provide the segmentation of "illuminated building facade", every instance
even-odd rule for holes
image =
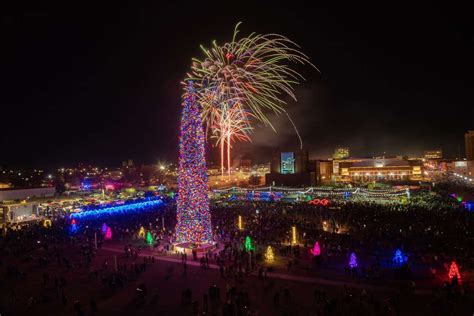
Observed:
[[[474,161],[464,160],[456,160],[449,163],[448,164],[448,171],[451,172],[470,177],[474,176]]]
[[[282,151],[278,150],[273,152],[270,169],[270,173],[265,174],[265,181],[266,185],[287,186],[306,186],[315,184],[314,166],[310,164],[307,150],[298,150],[294,151],[288,150]]]
[[[337,147],[334,152],[333,157],[335,159],[345,159],[349,157],[350,155],[349,148],[347,147]]]
[[[427,159],[442,159],[443,157],[443,153],[441,149],[436,149],[434,150],[428,150],[424,152],[424,158]]]
[[[374,159],[363,159],[333,160],[333,180],[337,181],[346,182],[352,181],[357,182],[364,182],[382,180],[386,181],[405,180],[423,180],[423,166],[421,160],[407,160],[395,158],[378,158]]]

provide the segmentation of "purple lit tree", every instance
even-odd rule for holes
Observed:
[[[176,234],[178,242],[207,243],[212,241],[212,235],[211,218],[209,210],[209,201],[208,194],[209,190],[204,146],[205,142],[205,136],[202,125],[202,120],[199,106],[197,102],[193,83],[189,81],[184,98],[181,122],[181,127],[179,151],[180,151],[179,164],[178,185],[179,191],[177,203],[177,217]]]
[[[106,223],[103,223],[101,229],[102,234],[104,234],[105,235],[107,231],[107,227]]]
[[[354,252],[352,252],[350,256],[349,265],[350,268],[354,268],[358,267],[357,258]]]
[[[321,254],[321,250],[319,244],[319,243],[320,242],[316,241],[312,249],[310,249],[311,254],[315,257],[319,256]]]

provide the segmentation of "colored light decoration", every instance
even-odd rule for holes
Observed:
[[[245,245],[245,250],[248,252],[252,250],[254,250],[254,248],[252,244],[252,240],[251,240],[250,236],[246,236],[245,242],[244,247]]]
[[[43,227],[46,228],[50,228],[52,225],[52,223],[50,219],[45,219],[43,223]]]
[[[142,239],[145,239],[146,235],[145,233],[145,229],[142,225],[142,228],[141,226],[138,233],[138,237]]]
[[[205,136],[202,125],[202,120],[200,110],[196,99],[195,92],[192,81],[188,82],[186,93],[185,92],[181,121],[180,141],[179,150],[180,154],[179,161],[178,184],[177,215],[176,235],[178,243],[187,242],[200,244],[212,242],[212,237],[211,216],[209,210],[209,199],[208,195],[209,189],[204,146],[205,140]]]
[[[454,261],[452,261],[449,268],[448,275],[449,280],[452,280],[456,277],[459,283],[461,281],[461,277],[457,263]]]
[[[292,238],[291,243],[293,244],[297,244],[297,237],[296,230],[296,226],[292,226]]]
[[[317,255],[318,257],[321,253],[321,249],[320,248],[319,243],[320,242],[316,241],[312,249],[310,249],[311,254],[316,257]]]
[[[111,240],[113,235],[112,232],[111,228],[109,227],[107,227],[106,233],[104,237],[105,240]]]
[[[275,257],[274,259],[274,253],[272,247],[269,245],[266,250],[265,255],[265,260],[270,263],[274,261]]]
[[[84,219],[93,219],[104,218],[110,216],[120,215],[134,213],[139,213],[147,211],[153,210],[166,204],[160,198],[154,199],[144,199],[136,201],[116,203],[113,205],[108,205],[96,207],[87,207],[81,208],[79,212],[71,214],[71,218]]]
[[[107,227],[106,223],[103,223],[101,227],[101,232],[104,236],[105,235],[107,231]]]
[[[146,234],[146,240],[147,244],[152,245],[154,240],[152,235],[150,231],[149,230]]]
[[[465,205],[465,208],[470,212],[474,210],[474,202],[470,201],[471,202],[467,202]]]
[[[406,257],[400,249],[397,249],[394,254],[394,255],[392,259],[393,264],[397,266],[400,266],[406,263],[408,258]]]
[[[327,206],[329,204],[329,200],[325,199],[316,199],[318,198],[314,199],[308,202],[308,204],[313,205],[318,205]]]
[[[243,228],[242,220],[242,216],[240,215],[238,215],[238,226],[239,230],[242,230]]]
[[[89,183],[83,182],[81,186],[82,188],[82,190],[90,190],[92,187],[93,186]]]
[[[355,253],[353,251],[350,256],[349,262],[349,266],[350,268],[354,268],[358,267],[357,258]]]
[[[71,234],[77,233],[79,228],[78,229],[78,225],[75,219],[73,218],[71,221],[71,222],[69,230]]]

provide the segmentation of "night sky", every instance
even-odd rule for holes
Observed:
[[[337,145],[350,146],[353,156],[421,154],[424,149],[442,148],[448,156],[464,155],[464,132],[474,128],[474,38],[471,11],[466,8],[396,6],[364,7],[313,8],[290,1],[282,7],[271,1],[260,7],[242,2],[221,2],[214,4],[201,1],[188,6],[185,1],[167,6],[156,0],[155,5],[146,7],[133,6],[76,6],[32,7],[28,8],[2,7],[2,25],[0,166],[70,166],[78,162],[118,165],[125,158],[147,163],[160,160],[177,161],[181,81],[188,70],[193,56],[200,57],[199,43],[208,46],[214,38],[220,43],[230,40],[236,22],[242,21],[241,36],[253,32],[282,34],[297,42],[321,72],[307,67],[297,68],[307,80],[295,89],[299,103],[290,102],[288,109],[302,135],[304,143],[313,157],[327,157]],[[298,140],[285,117],[275,118],[278,134],[268,129],[258,128],[253,143],[237,146],[236,155],[247,154],[265,161],[271,147],[298,147]]]

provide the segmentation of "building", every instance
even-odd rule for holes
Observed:
[[[11,183],[8,183],[0,182],[0,189],[8,189],[12,188],[12,187]]]
[[[474,161],[464,160],[454,160],[456,161],[452,161],[447,164],[447,171],[465,176],[471,177],[474,176]]]
[[[125,168],[132,168],[136,165],[134,165],[134,161],[130,159],[127,160],[123,161],[122,162],[122,167]]]
[[[335,159],[345,159],[349,157],[350,155],[349,148],[347,147],[337,147],[334,152],[333,157]]]
[[[0,190],[0,201],[11,200],[26,200],[31,198],[40,197],[53,197],[56,191],[55,187],[41,187],[39,188],[15,189]]]
[[[316,183],[319,184],[331,181],[333,168],[333,162],[330,160],[317,160],[314,162],[316,166]]]
[[[277,150],[273,152],[271,161],[270,172],[265,175],[265,181],[266,185],[285,186],[305,186],[314,185],[316,180],[314,166],[309,164],[308,151],[303,149],[295,151],[283,151]]]
[[[468,131],[465,135],[465,147],[466,157],[468,161],[474,161],[474,130],[470,130],[472,131]]]
[[[442,159],[443,157],[443,153],[441,149],[436,149],[434,150],[428,150],[424,151],[424,158],[427,159]]]
[[[240,160],[239,168],[241,171],[250,172],[252,168],[252,160],[251,158],[247,156],[242,156]]]
[[[333,180],[341,182],[347,182],[390,181],[410,180],[417,181],[423,179],[423,165],[421,160],[409,160],[394,158],[370,158],[366,159],[361,159],[333,160]]]
[[[0,204],[0,225],[5,224],[22,222],[26,221],[35,220],[38,218],[38,205],[35,203],[17,203],[13,204]]]

